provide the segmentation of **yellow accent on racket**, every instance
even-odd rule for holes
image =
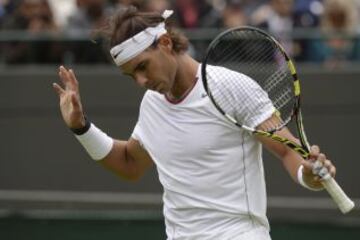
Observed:
[[[292,61],[290,60],[287,61],[288,65],[288,66],[292,75],[296,74],[296,70],[294,65]]]
[[[294,90],[295,96],[299,96],[300,94],[300,84],[299,80],[295,80],[297,81],[294,81]]]

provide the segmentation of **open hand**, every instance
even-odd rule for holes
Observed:
[[[80,98],[79,88],[79,84],[72,69],[68,70],[65,67],[61,66],[59,68],[59,75],[62,85],[61,87],[58,83],[53,83],[53,88],[57,93],[59,97],[60,101],[60,108],[62,116],[66,124],[70,128],[75,128],[73,129],[81,128],[85,126],[85,122],[84,115]]]

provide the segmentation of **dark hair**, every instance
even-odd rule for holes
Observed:
[[[140,12],[134,5],[129,7],[123,8],[116,12],[110,20],[107,31],[106,31],[110,41],[110,48],[111,48],[124,41],[132,37],[138,33],[149,27],[153,27],[157,25],[165,20],[160,13],[154,12]],[[166,21],[165,24],[168,33],[173,43],[173,49],[176,53],[180,53],[184,52],[188,49],[189,43],[188,39],[185,35],[174,28]]]

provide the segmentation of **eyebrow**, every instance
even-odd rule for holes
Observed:
[[[123,71],[122,73],[129,76],[133,77],[133,73],[139,68],[141,64],[146,63],[147,63],[148,60],[144,59],[146,60],[142,60],[138,63],[136,65],[133,70],[129,73]]]

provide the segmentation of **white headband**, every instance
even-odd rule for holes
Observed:
[[[117,66],[119,66],[125,63],[134,58],[141,53],[146,49],[153,44],[154,40],[167,32],[165,28],[165,22],[160,22],[157,26],[153,27],[149,27],[130,38],[119,44],[110,49],[110,53],[113,59]],[[165,10],[162,15],[163,18],[166,19],[173,14],[173,10]]]

